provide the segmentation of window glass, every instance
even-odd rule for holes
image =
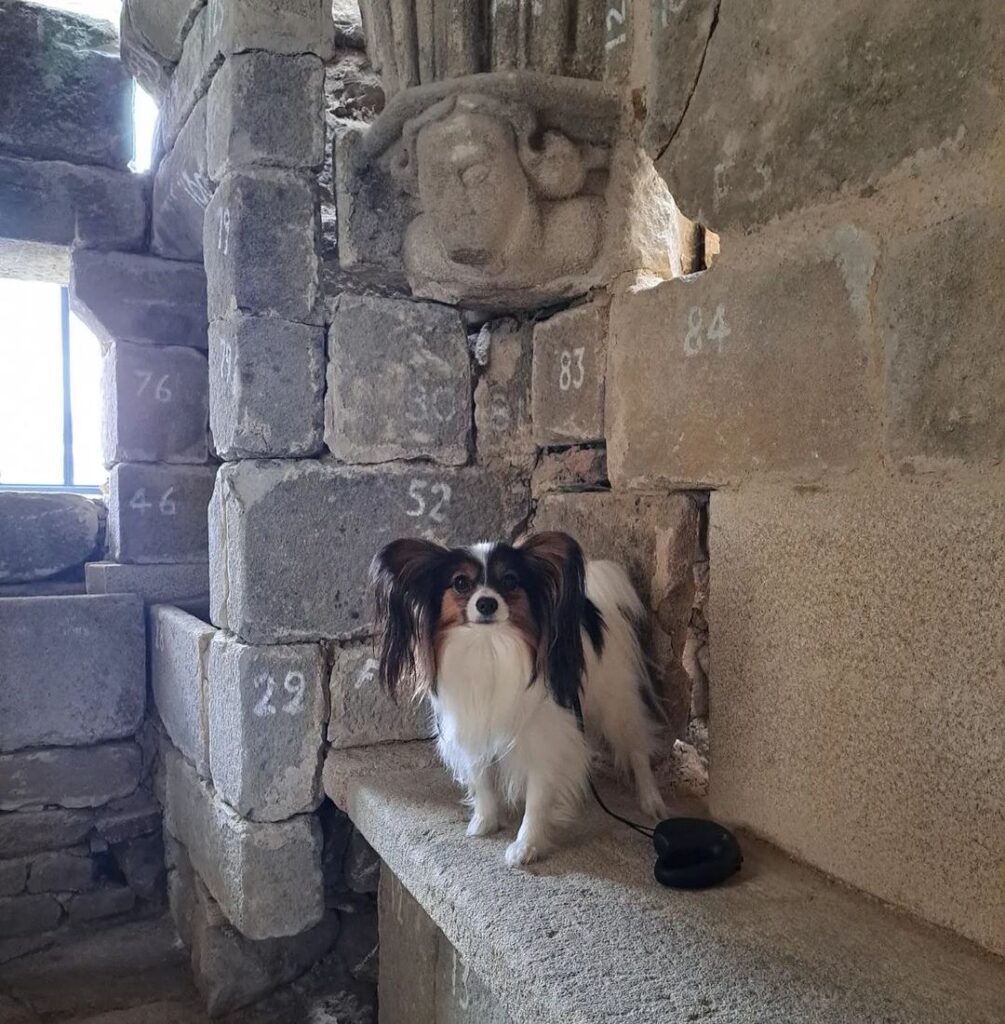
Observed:
[[[0,484],[63,484],[63,417],[61,337],[61,288],[56,284],[0,279]]]

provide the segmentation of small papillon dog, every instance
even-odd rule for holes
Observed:
[[[644,608],[622,568],[611,562],[586,562],[579,544],[568,534],[548,531],[528,538],[516,546],[493,542],[452,550],[422,539],[400,539],[386,546],[372,561],[380,683],[394,696],[429,697],[436,714],[440,755],[459,783],[467,787],[472,813],[467,835],[484,837],[499,830],[501,805],[524,805],[523,821],[505,856],[509,865],[525,865],[545,855],[554,844],[557,828],[574,817],[589,781],[590,741],[605,740],[619,768],[632,770],[641,808],[652,817],[664,818],[667,811],[650,767],[661,714],[639,637]]]

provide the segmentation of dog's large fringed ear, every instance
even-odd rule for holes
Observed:
[[[415,696],[431,685],[435,670],[432,643],[432,629],[436,614],[433,583],[447,549],[428,541],[416,539],[401,539],[388,544],[373,559],[370,570],[375,602],[374,630],[378,654],[378,680],[395,702],[401,689],[407,685]]]
[[[582,550],[574,538],[562,532],[546,532],[531,536],[520,545],[532,570],[543,585],[544,601],[535,612],[541,632],[537,660],[537,673],[545,673],[553,696],[561,706],[576,711],[585,666],[582,633],[587,606],[585,587],[585,562]]]

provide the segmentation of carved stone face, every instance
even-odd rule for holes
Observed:
[[[424,126],[416,138],[419,201],[423,212],[451,262],[472,266],[481,266],[503,258],[516,228],[533,211],[534,201],[526,175],[518,156],[514,134],[510,125],[488,114],[456,111],[447,117]]]

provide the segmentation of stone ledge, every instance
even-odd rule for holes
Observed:
[[[994,1024],[1005,1004],[1005,974],[1000,961],[950,934],[915,921],[837,885],[752,838],[744,838],[745,867],[733,883],[698,894],[661,889],[652,879],[653,858],[648,843],[590,809],[580,824],[577,842],[525,873],[506,868],[501,857],[512,832],[479,841],[466,840],[460,796],[439,770],[385,773],[351,779],[347,807],[356,825],[518,1024],[609,1024],[613,1021],[702,1021],[801,1024]]]

